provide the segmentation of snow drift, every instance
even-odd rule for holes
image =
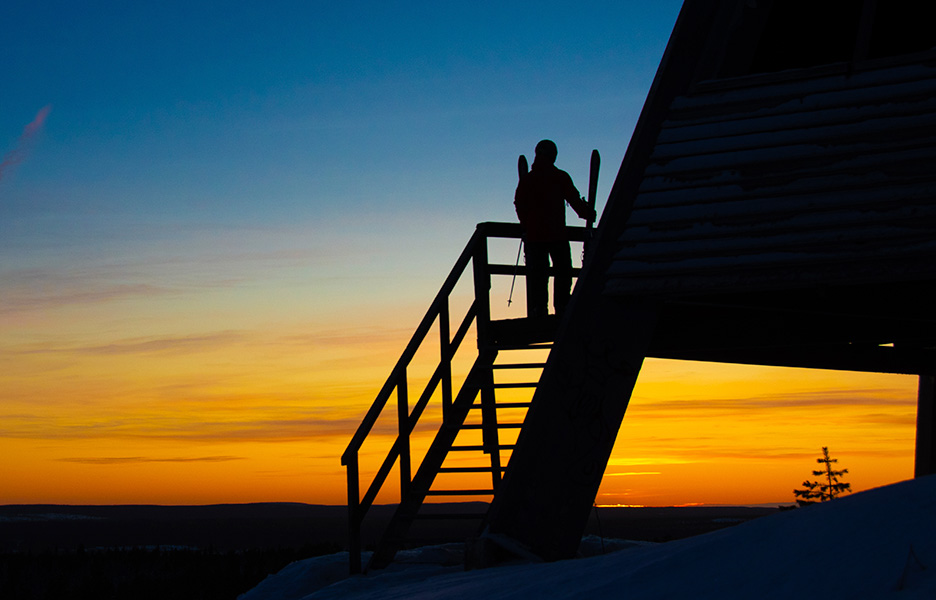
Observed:
[[[936,598],[936,475],[847,496],[828,503],[789,511],[696,537],[655,545],[640,545],[594,557],[550,563],[514,565],[466,572],[459,566],[460,550],[457,545],[430,548],[405,553],[393,567],[367,575],[347,578],[347,553],[295,562],[242,596],[241,600],[362,599],[493,599],[523,597],[578,598],[593,600],[608,598],[776,599],[830,597],[857,599],[899,598],[904,599]]]

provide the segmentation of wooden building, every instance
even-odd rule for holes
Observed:
[[[936,370],[936,320],[930,307],[936,283],[936,28],[927,27],[925,3],[902,1],[686,0],[682,9],[600,221],[593,249],[580,275],[568,311],[560,324],[502,480],[500,465],[494,466],[494,498],[483,520],[476,561],[494,560],[501,540],[547,560],[574,556],[644,357],[648,357],[920,375],[916,469],[919,476],[936,471],[933,401]],[[495,365],[498,344],[536,343],[540,332],[514,325],[484,322],[484,301],[478,317],[479,364]],[[433,478],[417,476],[401,486],[424,496]],[[474,392],[483,400],[492,383],[487,371],[478,371]],[[411,415],[407,410],[400,433],[408,431]],[[452,423],[465,422],[457,408]],[[416,517],[411,507],[401,522]]]

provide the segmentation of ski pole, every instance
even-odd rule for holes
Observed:
[[[507,304],[509,309],[512,302],[512,297],[514,289],[515,282],[519,266],[520,257],[523,245],[523,240],[521,237],[519,246],[517,257],[511,285],[510,293]]]

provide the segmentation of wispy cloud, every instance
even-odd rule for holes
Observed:
[[[178,355],[201,352],[218,348],[225,348],[251,340],[248,333],[236,331],[223,331],[198,335],[176,336],[154,336],[123,339],[104,344],[82,345],[70,340],[63,340],[35,343],[18,347],[0,349],[0,356],[27,355],[103,356],[160,354],[165,355]]]
[[[0,162],[0,179],[1,181],[6,170],[22,162],[26,158],[36,136],[42,128],[46,119],[51,111],[51,105],[47,105],[39,110],[33,121],[25,126],[13,150],[9,151]]]
[[[25,311],[46,310],[78,304],[96,304],[131,297],[148,297],[169,293],[169,289],[148,284],[138,283],[136,284],[117,284],[80,288],[62,288],[51,291],[0,288],[2,299],[0,306],[0,315],[17,313]]]
[[[124,414],[85,419],[76,423],[67,416],[11,415],[0,415],[0,437],[25,439],[64,440],[97,439],[151,440],[198,442],[261,442],[276,443],[318,439],[330,437],[349,437],[360,423],[360,417],[299,416],[295,418],[260,418],[256,419],[208,420],[184,411],[174,415],[136,415]],[[389,418],[374,428],[374,434],[395,435],[397,431],[394,423]]]
[[[276,335],[269,332],[245,330],[225,330],[186,335],[147,336],[109,340],[96,344],[82,344],[80,340],[65,338],[49,340],[5,348],[0,347],[0,353],[8,356],[19,355],[73,355],[98,356],[155,354],[176,355],[226,349],[236,346],[257,348],[258,350],[288,352],[342,349],[341,353],[320,354],[314,363],[320,368],[336,369],[345,366],[359,366],[361,353],[379,353],[381,348],[401,346],[410,331],[403,329],[383,329],[335,330],[313,331],[314,325],[308,325],[309,333],[298,335],[293,334]],[[211,377],[202,382],[187,382],[175,384],[182,387],[194,387],[206,383],[216,383],[216,379]]]
[[[822,390],[808,391],[794,390],[782,393],[768,393],[736,398],[721,397],[662,400],[635,399],[632,406],[641,412],[642,417],[660,416],[669,418],[673,412],[702,411],[708,412],[727,411],[743,415],[759,410],[852,406],[881,406],[904,407],[916,406],[916,397],[905,394],[903,390],[892,388],[854,388],[841,390]]]
[[[226,331],[206,335],[146,338],[139,338],[121,341],[103,345],[74,348],[67,351],[74,353],[97,355],[110,355],[168,353],[180,354],[199,351],[220,346],[226,346],[244,341],[247,336],[241,332],[233,331]]]
[[[236,461],[246,459],[246,457],[230,456],[179,457],[168,458],[138,457],[68,457],[57,459],[59,462],[63,462],[98,465],[118,465],[140,463],[185,463],[206,462],[210,463]]]
[[[689,464],[697,461],[684,458],[664,457],[631,458],[623,457],[612,457],[608,463],[608,467],[619,466],[628,466],[632,467],[645,465],[684,464]]]
[[[898,426],[911,428],[915,426],[917,418],[913,405],[908,405],[907,410],[900,414],[874,413],[870,413],[854,415],[842,419],[842,421],[854,425]]]
[[[362,329],[342,329],[322,330],[300,335],[284,336],[278,340],[284,344],[300,346],[371,346],[382,343],[398,343],[413,332],[411,328],[383,328],[378,327]]]
[[[165,227],[124,240],[122,236],[131,236],[124,231],[96,230],[97,224],[82,234],[83,227],[77,227],[79,235],[88,235],[88,239],[71,240],[72,233],[60,237],[69,239],[53,253],[36,258],[35,254],[10,255],[0,269],[0,315],[51,310],[64,307],[157,297],[188,295],[220,290],[237,290],[261,284],[270,286],[272,281],[298,286],[307,282],[309,265],[323,264],[329,256],[327,249],[301,247],[270,250],[261,246],[279,243],[275,239],[236,243],[231,240],[219,240],[216,232],[210,231],[199,237],[195,231],[191,240]],[[328,278],[328,274],[316,271],[316,282],[320,287]]]

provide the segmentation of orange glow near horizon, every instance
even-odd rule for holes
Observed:
[[[240,290],[231,298],[213,298],[211,291],[175,298],[145,293],[95,302],[34,303],[0,311],[3,403],[0,407],[0,503],[119,504],[205,504],[279,501],[342,505],[346,500],[345,473],[339,458],[419,321],[438,282],[419,280],[419,286],[390,303],[369,298],[366,287],[300,293],[271,285]],[[917,384],[916,377],[646,360],[596,501],[602,505],[752,504],[793,501],[792,490],[809,477],[822,446],[828,446],[856,491],[912,478]],[[373,437],[361,451],[362,486],[366,486],[396,435],[393,400]],[[415,399],[438,358],[438,346],[428,345],[410,370],[410,395]],[[495,311],[507,317],[508,279],[494,282]],[[394,472],[377,503],[396,502],[398,495]],[[412,439],[416,455],[424,451],[431,434],[420,428]],[[257,309],[269,297],[284,298],[273,318],[269,309]],[[453,316],[468,303],[461,295],[453,303]],[[517,247],[508,245],[503,261],[514,261]],[[469,361],[460,358],[456,370],[464,375]],[[322,305],[307,300],[320,294],[330,299]],[[469,354],[475,346],[470,335],[463,344]],[[333,298],[363,298],[358,303],[338,302]],[[522,284],[513,301],[523,307]],[[466,480],[451,475],[452,489]]]
[[[792,490],[809,478],[823,447],[827,445],[840,467],[849,469],[848,480],[856,492],[913,477],[917,377],[651,360],[646,362],[623,424],[597,501],[645,505],[793,503]]]
[[[5,480],[0,503],[107,504],[203,504],[272,501],[342,504],[346,501],[345,474],[338,460],[379,383],[378,367],[367,380],[350,380],[340,371],[329,377],[294,376],[293,381],[256,376],[254,389],[243,383],[228,385],[180,386],[181,396],[163,390],[116,403],[106,401],[97,385],[75,386],[70,391],[74,406],[32,407],[33,414],[5,415],[5,434],[0,440]],[[602,505],[754,504],[792,501],[792,489],[810,476],[821,446],[828,446],[857,491],[912,477],[916,378],[673,362],[651,360],[646,363],[632,399],[596,502]],[[394,437],[391,423],[362,450],[362,485],[366,485]],[[133,381],[144,390],[158,368],[141,363],[133,379],[111,389],[127,395]],[[319,387],[344,394],[339,400],[309,397],[298,391]],[[398,500],[394,472],[379,504]],[[415,435],[414,454],[420,454],[430,441],[428,434]],[[362,360],[394,362],[391,352]],[[50,383],[43,392],[54,393]]]

